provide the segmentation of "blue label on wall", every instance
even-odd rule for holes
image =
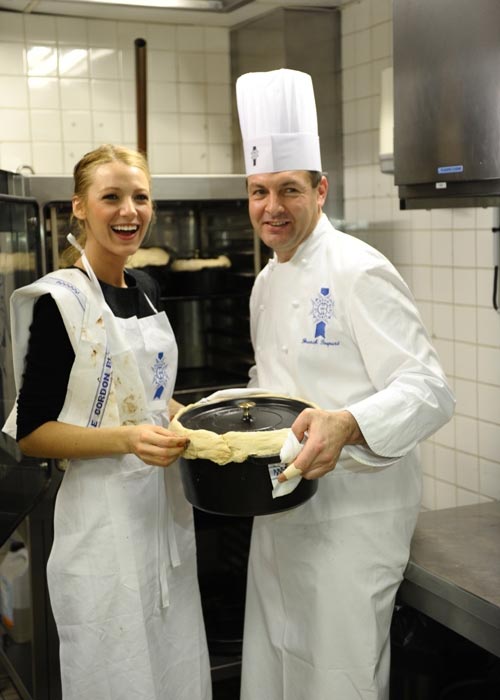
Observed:
[[[455,165],[451,166],[446,166],[438,167],[436,171],[440,174],[451,173],[460,173],[464,171],[463,165]]]

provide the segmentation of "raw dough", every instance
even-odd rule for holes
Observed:
[[[173,419],[169,426],[169,430],[178,434],[189,438],[190,442],[182,456],[188,459],[206,459],[221,465],[231,462],[242,463],[250,456],[261,457],[278,455],[291,429],[287,428],[271,431],[231,431],[221,434],[201,429],[187,429],[181,423],[182,415],[198,404],[191,404],[180,410]]]
[[[192,271],[197,271],[209,268],[227,268],[231,266],[231,263],[228,257],[224,255],[221,255],[215,258],[202,258],[182,259],[178,259],[173,262],[171,267],[173,271],[179,272]]]

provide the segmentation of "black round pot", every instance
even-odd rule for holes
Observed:
[[[181,477],[186,497],[193,506],[209,513],[233,516],[252,516],[276,513],[299,506],[312,497],[317,491],[319,481],[302,479],[290,494],[272,498],[273,484],[271,478],[273,471],[282,469],[279,454],[262,457],[249,456],[243,463],[233,462],[223,465],[204,459],[180,459]],[[208,404],[199,404],[184,413],[181,418],[182,426],[191,429],[205,429],[221,434],[230,431],[247,431],[274,430],[290,427],[299,413],[310,405],[300,400],[269,396],[250,397],[254,405],[249,411],[240,407],[247,399],[230,399]]]

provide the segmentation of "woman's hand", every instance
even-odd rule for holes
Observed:
[[[144,424],[137,426],[129,426],[130,433],[129,442],[130,447],[129,452],[134,454],[147,464],[152,466],[167,467],[170,465],[180,456],[187,446],[189,442],[188,438],[177,435],[165,428],[155,425]]]

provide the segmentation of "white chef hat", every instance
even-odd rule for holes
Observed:
[[[275,71],[248,73],[240,76],[236,83],[237,104],[244,151],[246,175],[293,170],[305,170],[322,171],[314,91],[311,77],[307,73],[289,69],[280,69]]]

